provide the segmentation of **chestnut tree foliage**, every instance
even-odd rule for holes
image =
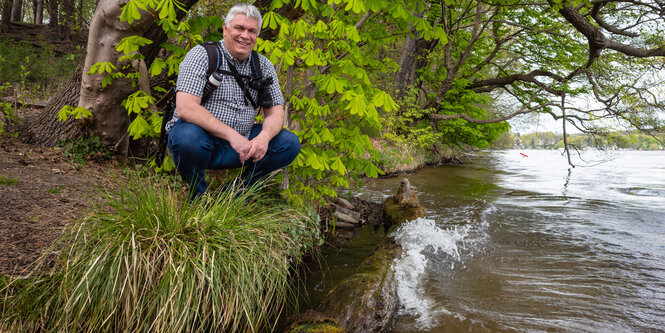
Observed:
[[[618,129],[633,128],[648,132],[662,129],[665,30],[665,5],[662,1],[558,0],[439,0],[275,0],[257,3],[264,15],[263,31],[256,47],[276,65],[287,102],[288,126],[299,135],[304,148],[286,175],[292,179],[288,191],[294,197],[318,198],[335,195],[335,189],[348,186],[362,176],[376,177],[381,171],[375,166],[376,155],[368,134],[378,135],[427,148],[438,145],[468,145],[486,147],[509,127],[505,120],[529,113],[545,113],[560,122],[565,136],[571,126],[582,132],[602,135]],[[150,14],[169,39],[163,46],[165,57],[157,57],[147,63],[148,73],[153,77],[167,71],[169,75],[177,74],[179,62],[190,48],[205,40],[220,38],[221,20],[216,16],[191,15],[182,20],[175,18],[181,4],[176,0],[113,0],[125,6],[118,18],[130,24]],[[121,102],[131,117],[128,134],[134,139],[159,135],[161,115],[151,106],[164,90],[138,91]],[[86,68],[87,74],[101,76],[102,89],[112,89],[116,78],[134,80],[141,75],[110,60]],[[126,62],[141,60],[140,47],[153,42],[145,37],[131,36],[114,45]],[[69,113],[82,115],[82,109],[68,108],[60,112],[63,118]]]

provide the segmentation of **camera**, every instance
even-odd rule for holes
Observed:
[[[249,83],[249,87],[253,89],[257,90],[257,106],[264,108],[268,108],[272,107],[272,98],[269,87],[273,82],[273,77],[268,77],[258,76],[256,77],[252,77]]]

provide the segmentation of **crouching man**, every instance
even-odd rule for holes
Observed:
[[[204,177],[206,169],[228,169],[246,166],[241,176],[242,185],[246,188],[267,177],[274,171],[289,165],[301,151],[298,137],[293,133],[283,129],[284,115],[284,101],[274,66],[265,56],[253,52],[263,19],[257,8],[248,4],[239,4],[231,8],[225,19],[223,30],[223,38],[218,44],[218,73],[222,73],[221,82],[206,101],[200,103],[207,80],[208,56],[204,47],[200,45],[193,48],[186,56],[180,66],[176,87],[176,109],[173,117],[166,127],[169,135],[168,146],[181,177],[190,185],[190,198],[196,198],[206,192],[207,184]],[[256,112],[255,104],[262,105],[265,115],[263,124],[254,124]],[[258,62],[263,75],[260,82],[251,82]]]

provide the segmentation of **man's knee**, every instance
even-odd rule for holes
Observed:
[[[277,137],[280,148],[279,151],[282,153],[291,157],[291,160],[295,159],[300,152],[301,148],[300,142],[298,136],[292,132],[286,130],[282,130]]]
[[[169,132],[169,147],[172,153],[177,154],[198,154],[203,150],[210,150],[210,141],[206,132],[197,125],[179,121]]]

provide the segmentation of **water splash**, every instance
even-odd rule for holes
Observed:
[[[418,218],[418,219],[404,223],[390,235],[405,250],[402,255],[394,260],[393,265],[397,281],[397,291],[400,303],[400,310],[398,315],[412,316],[418,329],[427,329],[435,326],[440,318],[449,311],[440,306],[424,292],[425,289],[421,286],[424,274],[431,255],[448,257],[451,268],[461,259],[458,244],[467,237],[469,227],[457,227],[450,229],[442,229],[431,219]]]

